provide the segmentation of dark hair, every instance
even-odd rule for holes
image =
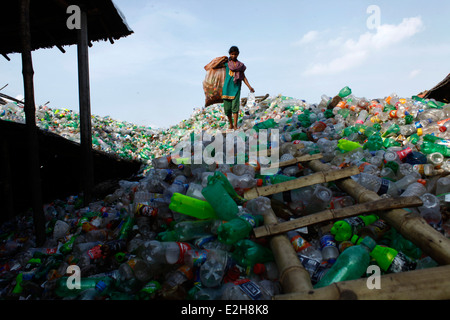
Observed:
[[[232,46],[229,50],[229,54],[234,53],[239,53],[239,50],[237,46]]]

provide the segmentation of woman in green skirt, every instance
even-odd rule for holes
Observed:
[[[244,73],[246,66],[241,62],[236,59],[239,55],[239,50],[236,46],[232,46],[229,51],[229,56],[228,60],[225,64],[226,70],[226,75],[222,92],[222,96],[224,107],[224,112],[230,122],[229,129],[237,129],[237,125],[240,106],[240,95],[242,82],[244,82],[252,93],[255,92],[253,88],[250,85]]]

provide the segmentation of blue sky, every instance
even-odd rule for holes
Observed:
[[[215,57],[226,55],[230,46],[237,45],[241,52],[239,59],[247,65],[246,76],[258,95],[274,95],[281,94],[305,100],[310,103],[318,103],[322,94],[333,96],[344,86],[349,86],[356,97],[381,98],[396,92],[400,97],[409,97],[434,86],[450,72],[450,19],[450,2],[440,0],[418,1],[413,0],[379,1],[372,0],[302,1],[231,0],[227,1],[182,1],[114,0],[115,5],[121,10],[134,34],[114,42],[96,42],[89,52],[91,96],[91,111],[93,115],[110,116],[114,119],[152,127],[168,127],[188,118],[195,109],[204,105],[202,82],[205,76],[204,66]],[[68,46],[64,55],[57,48],[34,51],[33,55],[36,104],[43,104],[50,100],[50,108],[65,108],[79,112],[76,46]],[[20,54],[12,54],[10,62],[0,56],[0,86],[10,84],[1,92],[13,96],[24,95]],[[249,89],[243,84],[241,96],[246,97]],[[374,4],[380,11],[367,11]]]

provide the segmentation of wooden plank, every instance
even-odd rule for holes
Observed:
[[[292,180],[272,185],[253,188],[249,190],[244,193],[244,198],[248,200],[256,198],[260,196],[266,196],[282,192],[296,189],[316,184],[324,183],[341,179],[349,177],[360,173],[359,169],[354,166],[332,171],[324,172],[319,172],[302,177]]]
[[[370,202],[363,203],[343,208],[335,209],[329,209],[316,213],[288,221],[274,224],[267,224],[253,229],[256,238],[284,233],[291,230],[327,221],[346,218],[349,217],[367,213],[376,213],[383,210],[387,210],[410,207],[417,207],[423,205],[422,200],[418,197],[412,196],[414,197],[402,197],[387,199],[382,199]]]

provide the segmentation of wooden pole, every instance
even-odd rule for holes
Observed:
[[[30,0],[21,0],[21,6],[20,23],[21,21],[22,61],[25,102],[24,110],[25,112],[27,136],[27,142],[29,161],[30,185],[32,196],[33,217],[36,236],[36,245],[41,246],[45,240],[45,218],[43,210],[39,156],[39,146],[35,116],[35,105],[33,77],[34,73],[32,64],[31,45],[30,16]]]
[[[353,166],[343,169],[325,172],[319,172],[298,178],[296,179],[267,186],[253,188],[245,192],[244,197],[245,199],[250,200],[256,198],[260,196],[266,196],[282,192],[300,188],[316,184],[324,183],[341,179],[357,174],[360,172],[358,168]],[[317,159],[312,161],[318,161]]]
[[[450,240],[430,226],[422,217],[409,214],[406,210],[400,209],[385,211],[379,213],[380,218],[387,222],[390,226],[394,228],[405,238],[409,240],[421,249],[425,253],[435,260],[438,264],[450,264]],[[342,190],[346,192],[351,196],[359,203],[377,200],[381,198],[378,194],[363,187],[351,178],[336,181],[336,185]],[[330,170],[331,166],[315,160],[309,162],[309,168],[315,171],[325,172]]]
[[[287,293],[298,292],[312,290],[312,286],[309,273],[305,270],[298,257],[292,245],[286,235],[277,235],[270,238],[270,246],[279,271],[279,280],[284,292]],[[272,224],[277,222],[277,218],[272,210],[268,210],[267,214],[264,217],[264,224]]]
[[[380,276],[379,282],[380,288],[368,289],[368,281],[372,286],[375,282],[368,278],[363,278],[355,280],[338,282],[322,288],[311,290],[306,290],[299,292],[284,294],[274,296],[272,300],[345,300],[349,299],[368,300],[446,300],[450,299],[450,265],[397,273],[387,274]]]
[[[14,212],[13,189],[13,183],[11,167],[11,162],[8,139],[2,131],[2,137],[0,137],[0,164],[2,169],[0,173],[0,193],[1,191],[0,199],[7,216],[8,220],[14,218]]]
[[[78,58],[79,95],[80,121],[80,137],[82,169],[83,188],[84,198],[84,204],[87,205],[92,201],[92,193],[94,182],[93,156],[92,151],[92,129],[91,116],[90,95],[89,72],[88,45],[88,28],[87,15],[85,11],[81,9],[81,27],[78,31],[78,42],[77,46]]]
[[[283,233],[288,231],[318,223],[332,220],[341,219],[367,213],[374,213],[379,214],[379,211],[389,210],[396,208],[417,207],[423,205],[422,200],[418,197],[414,196],[412,197],[401,197],[389,199],[382,199],[363,203],[343,208],[335,209],[329,209],[289,221],[273,224],[264,224],[264,225],[253,229],[256,238]]]

